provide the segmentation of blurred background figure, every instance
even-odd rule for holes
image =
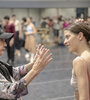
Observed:
[[[0,17],[0,29],[3,29],[3,26],[2,23],[3,25],[2,20]]]
[[[29,59],[30,55],[29,56],[29,51],[26,47],[25,49],[25,41],[26,37],[25,32],[27,32],[27,21],[26,17],[23,17],[21,20],[22,31],[23,41],[23,46],[26,52],[25,57],[26,61],[27,61],[31,60]]]
[[[59,42],[59,34],[60,26],[58,18],[55,18],[54,21],[53,29],[54,37],[54,41],[57,45]]]
[[[22,31],[22,35],[25,40],[25,35],[27,24],[26,16],[25,18],[24,16],[21,20]]]
[[[22,34],[21,25],[19,21],[19,20],[16,19],[16,15],[13,14],[11,18],[11,24],[12,22],[15,26],[16,35],[15,38],[15,55],[20,56],[21,56],[20,50],[21,46],[21,38]]]
[[[28,57],[26,53],[25,57],[29,59],[26,59],[31,61],[29,62],[32,62],[34,58],[34,56],[36,52],[36,42],[34,34],[36,34],[36,29],[29,16],[27,19],[27,25],[25,35],[26,35],[25,38],[26,36],[25,41],[25,50],[26,48],[29,52],[28,56],[29,55]]]
[[[26,16],[25,18],[24,16],[21,20],[21,24],[22,32],[22,38],[23,42],[22,47],[26,46],[25,45],[25,38],[26,38],[25,34],[27,26]],[[26,51],[27,51],[27,50],[26,49]]]
[[[60,26],[59,33],[59,45],[64,46],[64,42],[63,44],[64,40],[64,21],[63,16],[59,16],[58,18]]]
[[[8,39],[6,40],[7,46],[7,56],[8,58],[7,63],[12,64],[10,65],[14,65],[14,61],[15,59],[14,55],[15,49],[15,44],[14,44],[16,33],[15,29],[15,25],[12,23],[10,23],[10,17],[9,16],[5,16],[4,19],[4,31],[7,33],[14,33],[14,37],[12,39]]]

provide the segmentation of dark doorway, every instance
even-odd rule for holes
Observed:
[[[77,8],[76,11],[76,17],[79,18],[87,19],[88,15],[88,8]]]

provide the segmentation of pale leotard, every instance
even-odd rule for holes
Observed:
[[[74,90],[78,90],[78,86],[77,79],[76,75],[72,73],[71,82],[70,81],[72,88],[73,86]],[[82,57],[80,57],[87,65],[87,67],[89,67],[89,65],[87,61]],[[88,68],[88,69],[89,69],[90,68]],[[72,71],[73,71],[73,70],[72,69]]]

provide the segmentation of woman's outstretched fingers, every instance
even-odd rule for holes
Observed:
[[[40,49],[40,51],[44,50],[42,49],[45,48],[43,44]]]
[[[50,56],[52,56],[51,52],[45,59],[44,61],[45,65],[45,66],[52,61],[53,58]]]
[[[36,51],[36,54],[39,55],[41,54],[42,50],[44,47],[44,45],[39,44]]]
[[[37,48],[38,51],[41,47],[41,44],[39,44]]]
[[[45,51],[42,51],[45,53],[42,53],[41,60],[42,61],[44,66],[45,66],[52,61],[52,57],[51,59],[52,53],[51,54],[49,49],[45,49]]]
[[[50,63],[53,59],[54,58],[50,58],[47,62],[46,65]]]
[[[45,54],[46,50],[46,48],[42,48],[42,51],[40,53],[40,57],[41,57]]]
[[[47,57],[50,51],[49,49],[45,49],[43,56],[42,54],[42,59],[48,58]]]

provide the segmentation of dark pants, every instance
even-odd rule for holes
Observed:
[[[7,52],[8,60],[12,60],[10,61],[14,62],[14,55],[15,49],[15,45],[14,43],[11,47],[9,44],[10,39],[8,39],[6,40],[7,46]]]
[[[58,37],[59,35],[59,30],[54,29],[54,36]]]
[[[16,32],[15,43],[15,48],[19,50],[20,50],[21,46],[20,45],[19,32],[19,31]]]

